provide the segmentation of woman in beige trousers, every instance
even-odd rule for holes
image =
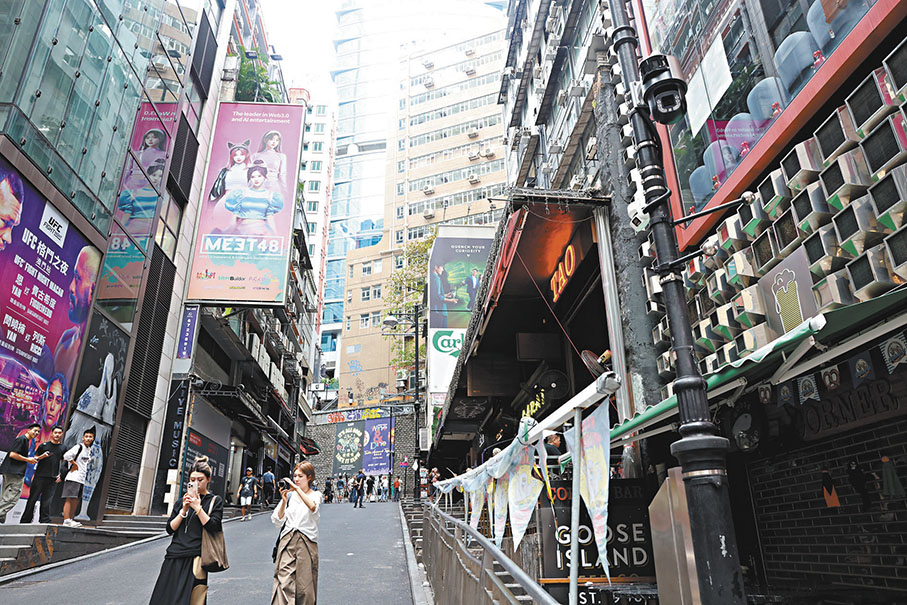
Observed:
[[[317,538],[322,494],[309,486],[315,479],[314,467],[310,461],[302,461],[295,466],[292,480],[286,478],[279,482],[281,501],[272,514],[272,523],[281,528],[276,550],[275,569],[271,605],[315,605],[317,596],[318,556]]]

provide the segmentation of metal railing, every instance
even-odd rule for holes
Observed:
[[[441,511],[437,505],[426,503],[424,507],[423,534],[423,561],[438,605],[448,605],[492,603],[517,605],[521,602],[505,583],[495,572],[494,564],[498,563],[534,602],[546,605],[558,605],[558,602],[502,551],[487,538],[467,524]],[[481,547],[481,554],[477,557],[465,544],[467,535],[473,548]]]

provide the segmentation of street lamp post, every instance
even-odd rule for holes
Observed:
[[[414,421],[415,427],[413,460],[411,466],[414,477],[414,502],[421,503],[421,483],[419,475],[421,471],[419,467],[420,447],[419,439],[420,431],[419,419],[420,415],[420,406],[419,397],[420,393],[419,358],[420,319],[422,308],[421,303],[416,303],[411,313],[402,312],[398,314],[407,318],[411,317],[414,328],[415,350],[414,354],[415,370],[414,399]],[[389,315],[383,321],[384,326],[392,329],[397,327],[401,322],[393,315]],[[404,482],[406,477],[404,473]],[[399,335],[395,333],[391,335]]]
[[[648,214],[657,254],[656,270],[662,289],[676,363],[674,389],[678,402],[681,439],[672,444],[671,452],[681,463],[688,505],[691,534],[701,598],[704,605],[742,605],[746,601],[729,499],[726,465],[727,439],[718,435],[717,428],[711,420],[705,382],[694,358],[692,329],[687,311],[681,265],[692,255],[680,257],[669,204],[670,192],[666,181],[660,140],[652,118],[666,124],[679,119],[684,114],[686,86],[673,71],[668,57],[654,55],[637,64],[638,39],[634,27],[630,26],[626,3],[619,1],[609,3],[613,28],[612,42],[619,62],[626,91],[632,98],[630,117],[636,145],[636,160],[645,196],[643,212]]]

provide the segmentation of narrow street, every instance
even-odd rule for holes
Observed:
[[[327,605],[367,600],[373,603],[412,604],[398,505],[388,502],[354,510],[350,504],[332,504],[323,506],[320,525],[318,602]],[[61,601],[110,605],[147,603],[169,540],[161,539],[142,545],[88,559],[43,572],[0,586],[0,602],[22,602],[51,603]],[[231,521],[224,526],[231,568],[226,572],[209,576],[209,603],[219,605],[241,605],[269,603],[273,566],[270,557],[277,531],[266,514],[260,514],[247,522]]]

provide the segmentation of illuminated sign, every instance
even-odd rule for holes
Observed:
[[[560,258],[551,275],[549,285],[553,303],[557,303],[592,243],[591,230],[581,228],[575,232],[561,254]]]

